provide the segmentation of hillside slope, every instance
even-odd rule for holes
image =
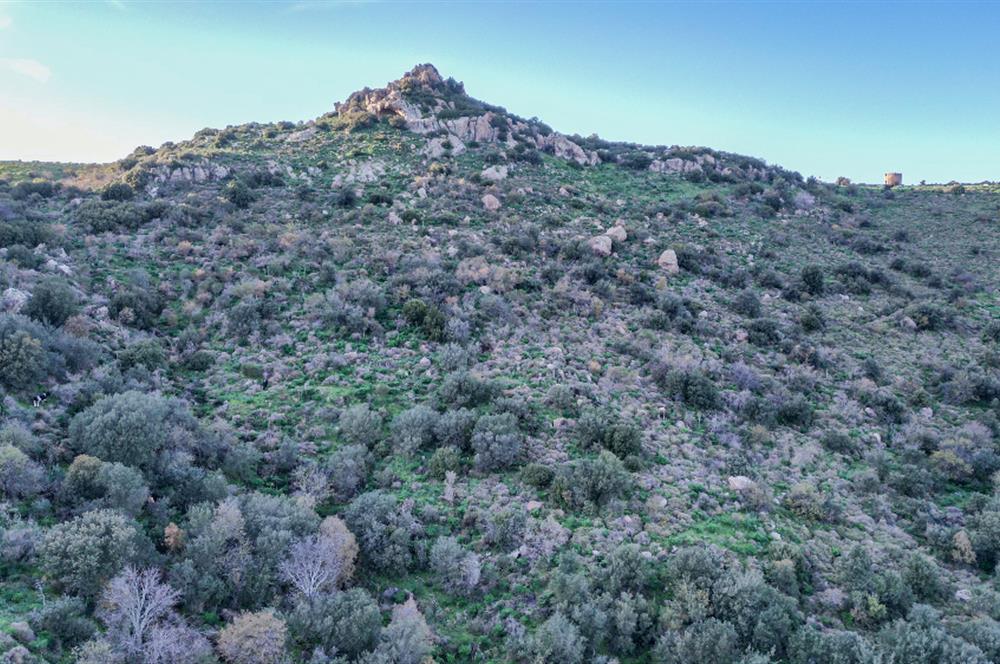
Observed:
[[[1000,504],[993,477],[1000,468],[1000,190],[988,185],[883,189],[823,184],[752,158],[699,148],[637,146],[570,137],[467,96],[463,86],[424,64],[382,89],[360,91],[314,122],[245,125],[198,132],[190,141],[142,149],[110,166],[0,167],[0,330],[1,650],[13,661],[150,662],[505,662],[1000,662],[1000,601],[994,573],[1000,549]]]

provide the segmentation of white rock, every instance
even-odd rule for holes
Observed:
[[[730,476],[727,481],[730,489],[737,492],[745,491],[751,489],[756,486],[755,482],[748,477],[740,475],[735,476]]]
[[[627,238],[627,231],[623,226],[617,225],[608,229],[605,234],[610,237],[616,242],[621,243],[625,242]]]
[[[496,211],[502,206],[498,198],[492,194],[487,194],[482,197],[482,203],[485,209],[491,211]]]
[[[492,182],[498,182],[507,178],[508,176],[508,170],[507,166],[501,165],[494,165],[483,170],[481,174],[482,179]]]
[[[668,249],[663,251],[657,261],[658,265],[666,272],[672,274],[679,272],[679,266],[677,256],[675,251],[671,249]]]
[[[612,239],[607,235],[599,235],[590,239],[588,243],[590,248],[596,255],[603,256],[609,256],[612,252]]]

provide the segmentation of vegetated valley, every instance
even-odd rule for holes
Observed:
[[[565,135],[467,96],[463,86],[423,64],[385,88],[362,90],[312,122],[237,125],[136,152],[110,165],[0,163],[0,652],[4,662],[278,664],[468,662],[959,664],[1000,661],[1000,474],[1000,185],[882,187],[824,183],[752,158],[701,148],[640,146]]]

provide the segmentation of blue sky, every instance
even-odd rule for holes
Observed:
[[[252,121],[303,120],[319,116],[358,87],[382,85],[419,62],[433,62],[443,74],[465,81],[468,93],[523,116],[538,116],[559,131],[653,144],[703,145],[750,155],[828,180],[843,174],[858,181],[878,181],[885,170],[902,170],[907,181],[1000,180],[1000,4],[993,2],[912,3],[822,2],[411,2],[268,2],[264,3],[0,2],[0,159],[113,160],[139,145],[189,138],[197,129]]]

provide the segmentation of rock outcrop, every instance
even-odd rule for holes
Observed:
[[[335,105],[337,114],[367,113],[380,117],[395,118],[410,131],[423,135],[444,133],[444,138],[436,136],[428,141],[423,153],[432,159],[444,155],[446,143],[450,143],[453,155],[463,151],[466,143],[501,143],[513,148],[520,141],[536,149],[545,150],[558,157],[586,165],[596,165],[601,162],[596,152],[586,150],[566,136],[555,132],[541,133],[534,125],[512,117],[503,111],[474,100],[465,93],[463,84],[452,79],[444,79],[433,65],[423,63],[382,89],[365,88],[350,95],[346,101]]]

